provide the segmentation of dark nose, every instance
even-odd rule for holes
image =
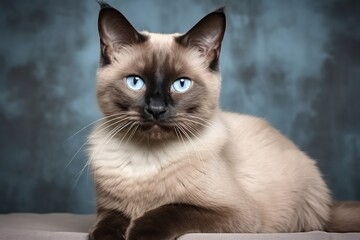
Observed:
[[[150,105],[145,107],[145,112],[149,115],[153,117],[153,118],[157,120],[158,119],[165,113],[166,113],[168,109],[165,106],[161,105]]]

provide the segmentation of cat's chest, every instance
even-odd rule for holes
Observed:
[[[150,209],[179,200],[184,192],[190,188],[186,186],[180,182],[185,180],[183,176],[190,176],[184,172],[189,171],[190,166],[184,162],[181,158],[173,162],[170,155],[166,153],[145,153],[140,150],[133,152],[132,149],[115,149],[110,147],[110,149],[103,149],[103,152],[93,159],[92,164],[91,163],[98,192],[98,202],[102,205],[112,209],[117,209],[122,211],[133,217],[139,216]]]
[[[100,196],[100,201],[102,201],[108,206],[112,208],[118,209],[127,213],[132,216],[137,215],[154,205],[156,197],[157,196],[161,195],[159,189],[155,187],[159,182],[148,179],[144,179],[140,180],[135,178],[125,178],[119,174],[114,174],[106,173],[99,171],[98,173],[99,177],[97,183],[99,187],[104,192],[103,196]],[[152,188],[152,191],[147,191]],[[153,190],[156,189],[156,192]]]
[[[190,196],[200,194],[201,184],[208,182],[204,168],[209,168],[207,172],[213,172],[208,164],[203,161],[209,161],[214,157],[217,147],[213,147],[210,152],[208,145],[214,142],[212,136],[217,134],[208,134],[201,140],[194,140],[188,143],[182,142],[167,142],[156,148],[145,144],[141,146],[130,143],[121,143],[115,138],[108,139],[106,134],[96,130],[90,137],[90,143],[89,154],[91,166],[97,189],[98,204],[103,207],[110,209],[117,209],[124,212],[130,216],[136,217],[149,210],[165,204],[177,202],[185,202]]]
[[[186,179],[180,179],[179,175],[182,169],[178,169],[176,173],[171,167],[154,173],[140,176],[130,176],[118,169],[113,169],[99,168],[94,173],[98,191],[98,200],[101,205],[106,206],[112,209],[117,209],[124,212],[130,216],[135,217],[141,216],[144,212],[168,203],[179,201],[184,193],[188,193],[190,187],[180,183]]]

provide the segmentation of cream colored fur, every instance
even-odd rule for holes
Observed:
[[[149,146],[141,149],[131,143],[119,144],[118,138],[112,138],[106,145],[104,142],[108,132],[95,130],[90,139],[92,147],[90,149],[93,158],[91,164],[96,178],[104,180],[97,182],[109,190],[109,194],[122,200],[118,202],[106,196],[99,196],[98,200],[101,205],[123,211],[134,219],[141,216],[144,212],[162,205],[174,202],[189,203],[209,207],[228,207],[238,211],[239,219],[246,218],[247,224],[242,223],[245,232],[286,232],[310,230],[322,230],[329,217],[330,206],[330,199],[327,188],[314,162],[303,153],[293,144],[264,121],[250,116],[219,112],[213,119],[214,123],[201,137],[190,142],[169,144],[166,148],[153,149]]]
[[[191,141],[184,138],[179,141],[167,141],[162,144],[155,145],[149,142],[140,146],[135,142],[123,140],[122,133],[109,138],[111,128],[106,128],[100,123],[90,136],[90,162],[96,184],[98,206],[123,212],[132,219],[140,217],[147,211],[169,203],[185,203],[215,209],[231,209],[232,215],[229,219],[228,227],[218,231],[235,232],[285,232],[323,230],[329,218],[331,201],[328,190],[314,161],[304,154],[290,141],[262,119],[233,113],[226,113],[214,108],[208,123],[211,122],[198,137],[193,137]],[[106,81],[113,81],[121,70],[134,64],[137,57],[123,49],[121,60],[114,69],[106,67],[98,71],[99,87],[106,85]],[[212,95],[212,101],[217,102],[220,89],[220,77],[215,73],[211,73],[200,64],[198,56],[193,56],[190,65],[195,66],[195,70],[209,81],[204,81]],[[172,35],[150,35],[152,46],[164,45],[171,49]],[[184,58],[188,56],[194,52],[183,53]]]

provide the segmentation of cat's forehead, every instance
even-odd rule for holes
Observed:
[[[168,34],[152,33],[148,33],[149,38],[147,46],[148,50],[142,53],[146,56],[147,64],[152,63],[153,67],[161,71],[166,69],[172,71],[179,71],[184,62],[183,63],[182,59],[186,58],[186,53],[182,47],[178,45],[175,41],[175,37],[180,34]]]
[[[198,54],[192,49],[186,48],[177,43],[175,38],[181,34],[176,33],[172,34],[162,34],[158,33],[140,32],[148,37],[146,43],[130,46],[118,52],[116,65],[120,67],[119,69],[126,71],[130,69],[139,74],[144,72],[151,73],[160,72],[164,74],[186,74],[190,71],[196,70],[196,65],[202,67],[202,60],[198,58]]]
[[[174,64],[182,59],[187,58],[190,49],[187,49],[179,45],[174,39],[181,34],[176,33],[172,34],[168,34],[152,33],[144,32],[148,37],[147,43],[145,44],[142,52],[143,56],[147,58],[149,62],[155,61],[159,64],[172,62]]]
[[[146,59],[148,63],[152,62],[153,63],[157,63],[157,65],[162,65],[169,62],[173,62],[176,58],[178,61],[181,54],[180,47],[175,41],[175,37],[180,34],[167,34],[153,33],[143,32],[144,35],[145,33],[148,37],[147,43],[144,45],[141,53],[142,57]]]
[[[182,35],[178,33],[167,34],[157,33],[151,33],[146,31],[140,32],[148,37],[148,40],[152,45],[162,47],[160,46],[167,47],[171,47],[174,42],[175,37]]]

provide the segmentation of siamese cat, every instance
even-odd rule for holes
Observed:
[[[289,140],[263,120],[255,117],[220,111],[219,98],[221,79],[219,68],[219,57],[226,24],[224,9],[215,10],[203,18],[185,34],[161,34],[137,31],[121,13],[105,3],[101,3],[98,24],[100,38],[101,58],[97,76],[97,93],[98,103],[104,117],[89,137],[89,159],[96,187],[97,203],[97,221],[90,231],[90,240],[138,240],[142,239],[161,240],[175,239],[185,233],[261,233],[309,231],[326,229],[352,231],[359,229],[360,216],[351,209],[357,203],[348,203],[351,214],[344,219],[341,214],[331,217],[333,204],[327,187],[314,161],[301,151]],[[343,222],[341,230],[334,221]]]

